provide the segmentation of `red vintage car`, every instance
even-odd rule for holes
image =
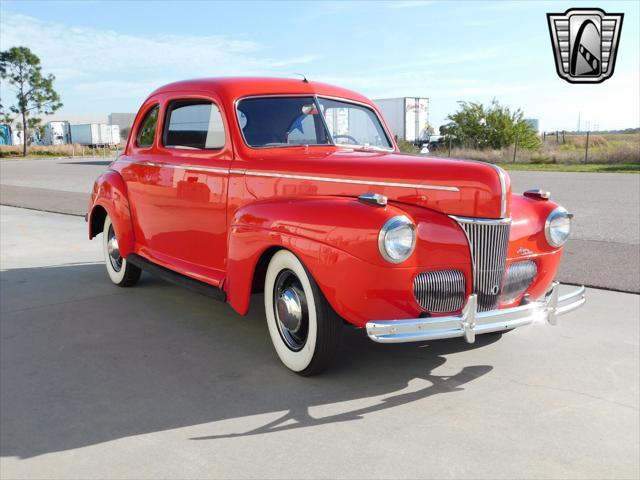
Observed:
[[[542,319],[554,324],[557,316],[579,307],[586,300],[584,287],[561,297],[554,279],[571,224],[571,215],[539,189],[512,195],[509,177],[502,169],[487,163],[401,154],[377,106],[361,95],[342,88],[304,80],[260,78],[229,78],[186,81],[167,85],[153,92],[141,106],[123,152],[95,182],[88,209],[89,238],[102,232],[106,269],[112,282],[124,288],[136,284],[143,269],[226,302],[242,316],[248,312],[251,292],[263,292],[269,332],[279,358],[289,369],[302,374],[317,373],[331,361],[344,322],[364,329],[375,342],[391,343],[462,337],[473,343],[476,334],[509,330]]]

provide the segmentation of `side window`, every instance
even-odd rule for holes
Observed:
[[[137,146],[142,147],[149,147],[153,145],[157,123],[158,118],[159,106],[155,105],[145,116],[138,131],[136,141]]]
[[[219,149],[223,147],[225,142],[225,136],[222,116],[217,106],[212,102],[200,100],[179,100],[171,103],[166,116],[163,142],[165,147],[192,149]]]

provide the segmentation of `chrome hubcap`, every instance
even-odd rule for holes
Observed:
[[[107,245],[107,251],[109,256],[109,260],[111,264],[115,271],[119,271],[122,267],[122,257],[121,257],[117,239],[112,225],[109,226]]]
[[[286,345],[293,351],[299,351],[304,347],[307,338],[309,321],[307,303],[303,288],[297,276],[291,270],[283,270],[277,277],[273,294],[274,296],[274,311],[279,332]]]

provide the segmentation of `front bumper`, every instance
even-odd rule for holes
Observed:
[[[482,312],[477,312],[477,298],[475,294],[470,295],[461,314],[450,316],[395,320],[368,321],[366,327],[368,336],[374,341],[382,343],[398,343],[460,337],[464,337],[468,343],[473,343],[477,334],[508,330],[538,321],[545,321],[554,326],[557,322],[557,317],[579,308],[586,302],[585,296],[586,290],[584,286],[566,295],[559,296],[558,289],[558,282],[554,282],[551,288],[544,298],[539,301],[516,307]]]

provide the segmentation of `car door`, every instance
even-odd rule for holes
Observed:
[[[136,160],[137,182],[132,201],[137,225],[144,240],[143,253],[164,266],[215,285],[219,284],[224,276],[226,257],[226,207],[229,169],[232,159],[232,147],[219,101],[207,93],[199,94],[190,93],[183,95],[177,94],[161,96],[154,147],[146,152],[141,152]]]

